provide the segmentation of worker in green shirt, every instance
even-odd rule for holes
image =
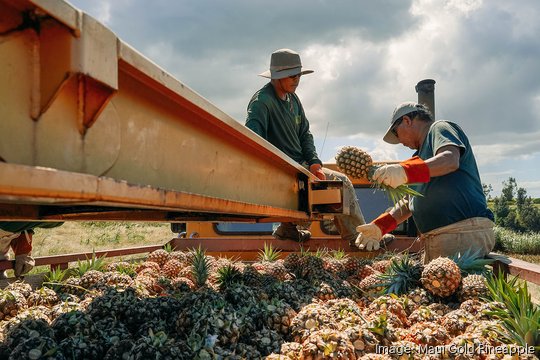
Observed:
[[[344,184],[344,191],[349,192],[350,203],[343,205],[349,208],[348,215],[338,215],[334,217],[334,222],[342,238],[353,246],[357,237],[356,226],[366,223],[361,211],[351,182],[344,174],[324,168],[316,152],[313,139],[305,113],[301,103],[295,92],[298,86],[302,75],[309,74],[314,70],[303,69],[299,54],[289,49],[280,49],[271,54],[270,69],[258,75],[271,79],[267,84],[254,94],[249,103],[247,110],[246,126],[260,136],[268,141],[294,160],[305,167],[319,179],[341,180]],[[311,235],[309,231],[300,228],[294,223],[281,223],[272,235],[279,239],[289,239],[301,242],[308,240]]]
[[[443,120],[435,121],[425,105],[405,101],[396,108],[393,113],[390,126],[383,139],[390,144],[401,144],[416,151],[413,157],[398,164],[387,164],[377,169],[372,176],[375,181],[395,188],[403,184],[412,184],[411,187],[422,195],[400,202],[390,211],[383,214],[369,224],[357,227],[359,233],[357,244],[361,249],[371,250],[376,247],[383,235],[395,229],[397,225],[412,216],[424,243],[424,264],[440,256],[452,256],[470,249],[482,255],[488,254],[495,245],[493,214],[487,205],[472,147],[466,135],[459,125],[452,122]]]

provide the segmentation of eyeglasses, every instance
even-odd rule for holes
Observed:
[[[392,134],[394,134],[397,138],[398,136],[397,129],[402,122],[403,121],[403,117],[402,117],[396,121],[390,130]]]
[[[397,131],[397,129],[402,122],[405,116],[410,117],[408,118],[412,121],[418,114],[419,113],[415,111],[408,114],[404,115],[399,119],[395,122],[390,131],[393,134],[397,137],[399,137]]]

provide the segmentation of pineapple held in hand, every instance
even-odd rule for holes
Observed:
[[[351,146],[343,146],[335,157],[338,168],[347,175],[354,178],[363,178],[368,180],[373,183],[373,186],[386,192],[390,200],[391,200],[394,205],[407,195],[418,196],[422,196],[421,194],[410,188],[406,185],[402,185],[395,188],[389,186],[372,180],[372,176],[378,166],[374,165],[371,157],[368,153],[357,147]]]
[[[359,178],[364,178],[369,179],[369,174],[370,170],[373,166],[373,161],[370,155],[366,152],[359,148],[351,146],[344,146],[338,153],[335,158],[337,165],[343,173],[352,177]]]

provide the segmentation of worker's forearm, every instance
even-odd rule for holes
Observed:
[[[459,148],[450,145],[447,149],[443,148],[433,157],[429,159],[425,160],[425,162],[429,169],[430,176],[433,177],[442,176],[451,173],[455,171],[459,168],[459,163],[460,157]]]
[[[406,200],[401,200],[394,208],[390,210],[390,214],[396,221],[399,224],[407,220],[412,214],[408,206],[408,201]]]

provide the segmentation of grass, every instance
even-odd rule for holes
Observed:
[[[177,235],[171,232],[169,223],[139,223],[117,222],[66,222],[61,226],[49,229],[36,228],[33,238],[33,249],[32,253],[34,257],[50,256],[54,255],[91,252],[93,251],[164,244]],[[111,258],[105,262],[139,259],[143,254]],[[37,266],[29,274],[37,274],[49,271],[49,266]],[[13,271],[9,270],[6,275],[13,276]]]
[[[159,244],[163,244],[172,239],[176,235],[171,232],[169,223],[135,223],[113,222],[67,222],[60,227],[49,229],[43,229],[37,228],[33,237],[33,253],[34,257],[63,254],[86,252],[91,252],[94,250],[101,250]]]

